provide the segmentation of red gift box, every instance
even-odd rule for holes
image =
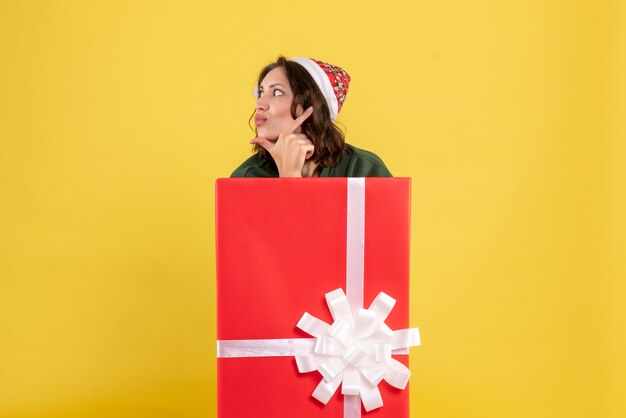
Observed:
[[[344,418],[344,408],[355,408],[354,396],[342,395],[340,387],[326,405],[311,396],[322,379],[319,372],[300,373],[293,355],[261,356],[257,354],[229,357],[220,353],[219,344],[234,341],[285,340],[295,344],[313,340],[310,335],[295,326],[305,311],[330,325],[334,322],[323,295],[338,288],[346,289],[352,304],[355,296],[365,308],[383,291],[398,301],[384,322],[393,330],[408,328],[409,303],[410,178],[306,178],[302,179],[219,179],[216,184],[218,389],[218,418],[255,417]],[[409,417],[409,389],[399,390],[382,381],[378,386],[385,406],[369,411],[360,410],[366,417]],[[360,246],[362,263],[356,274],[361,276],[362,296],[352,290],[345,276],[354,275],[354,251],[347,250],[350,240]],[[354,224],[361,210],[361,237],[354,237]],[[408,366],[408,355],[393,355],[395,359]],[[348,204],[350,186],[353,195],[361,193],[360,199]]]

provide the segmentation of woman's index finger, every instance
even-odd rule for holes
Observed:
[[[293,123],[291,128],[290,133],[294,133],[302,124],[305,121],[310,117],[313,112],[313,107],[311,106],[305,110],[302,114],[295,119]]]

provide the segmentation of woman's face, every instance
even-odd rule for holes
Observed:
[[[254,121],[257,128],[257,135],[272,141],[277,140],[280,133],[291,133],[289,130],[294,120],[291,115],[291,107],[293,99],[293,95],[287,78],[284,69],[280,66],[270,71],[261,82],[259,89],[259,96],[255,108],[255,114]],[[304,110],[298,105],[297,111],[297,115],[301,114]],[[299,127],[294,133],[300,133]]]

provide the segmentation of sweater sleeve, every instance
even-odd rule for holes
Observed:
[[[393,177],[391,173],[386,166],[380,157],[369,151],[364,150],[351,146],[353,150],[353,154],[350,160],[347,175],[349,177]]]
[[[252,178],[273,177],[277,177],[278,175],[274,162],[264,161],[260,160],[257,155],[253,155],[236,168],[230,176],[232,178],[246,178],[244,177]]]

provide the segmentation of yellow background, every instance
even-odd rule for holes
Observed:
[[[0,10],[0,417],[215,417],[215,364],[214,179],[227,176],[250,153],[248,120],[253,108],[252,89],[257,70],[280,54],[310,56],[343,66],[353,78],[340,121],[347,129],[347,142],[377,152],[395,175],[413,177],[411,323],[422,330],[423,346],[412,351],[411,417],[625,417],[624,321],[626,230],[626,128],[626,4],[619,0],[497,0],[256,2],[219,1],[1,1]]]

